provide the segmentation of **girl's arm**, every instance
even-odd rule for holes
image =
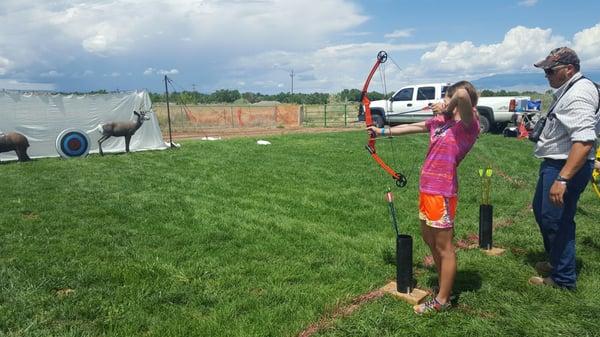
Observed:
[[[474,115],[470,97],[467,91],[463,88],[459,88],[450,100],[447,107],[447,111],[453,111],[457,107],[462,121],[466,126],[470,126],[473,121]]]
[[[425,125],[425,121],[409,124],[404,124],[393,126],[386,130],[384,128],[379,128],[372,126],[368,128],[369,133],[374,134],[377,136],[389,136],[396,135],[396,136],[400,135],[418,133],[422,133],[429,132]]]

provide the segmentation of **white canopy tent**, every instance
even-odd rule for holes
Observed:
[[[90,153],[98,153],[98,140],[101,136],[98,126],[107,122],[128,121],[137,120],[132,111],[151,111],[151,103],[148,93],[144,91],[102,94],[68,95],[44,93],[31,93],[0,91],[0,132],[19,132],[28,138],[30,146],[27,152],[31,158],[52,157],[60,156],[56,146],[57,137],[66,129],[76,129],[88,135],[90,142]],[[130,150],[135,151],[162,149],[168,148],[168,144],[163,140],[157,118],[154,113],[149,113],[150,120],[146,120],[131,139]],[[125,137],[112,137],[102,143],[103,152],[125,152]],[[16,154],[12,151],[0,154],[0,160],[17,160]]]

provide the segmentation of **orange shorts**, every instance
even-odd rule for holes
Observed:
[[[419,219],[425,221],[426,225],[436,228],[453,228],[456,211],[457,203],[458,200],[456,196],[452,197],[447,197],[419,192]]]

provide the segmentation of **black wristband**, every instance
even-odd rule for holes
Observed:
[[[570,181],[566,178],[560,175],[558,175],[556,179],[556,181],[563,182],[567,182]]]

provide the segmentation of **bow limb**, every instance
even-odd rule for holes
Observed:
[[[368,76],[361,92],[361,105],[360,109],[365,109],[360,112],[364,112],[365,121],[367,128],[373,126],[373,121],[370,106],[370,101],[368,97],[368,87],[375,73],[381,64],[386,62],[388,56],[385,51],[380,51],[377,55],[377,59]],[[375,145],[376,139],[376,134],[370,133],[369,139],[366,148],[378,165],[385,171],[392,176],[398,187],[403,187],[406,185],[407,181],[406,177],[402,174],[393,169],[383,161],[383,159],[377,154]]]
[[[364,84],[363,88],[361,92],[361,98],[362,108],[364,109],[365,119],[366,126],[369,127],[373,125],[371,112],[370,107],[370,101],[368,97],[368,88],[373,76],[380,65],[381,64],[387,62],[387,53],[384,51],[380,51],[377,55],[377,59],[370,72]]]

